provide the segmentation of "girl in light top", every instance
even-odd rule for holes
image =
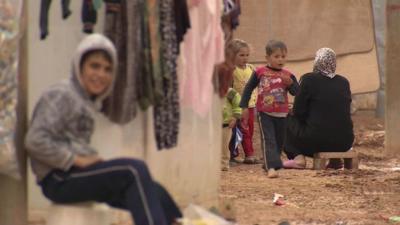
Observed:
[[[235,55],[235,69],[233,73],[233,88],[240,94],[242,94],[245,86],[254,71],[254,66],[248,63],[250,51],[249,45],[244,40],[238,39],[233,39],[227,46],[231,48]],[[239,124],[238,122],[238,127],[243,135],[242,145],[244,152],[245,156],[244,163],[249,164],[253,164],[258,163],[254,154],[253,141],[255,110],[256,103],[257,91],[253,91],[250,98],[248,106],[249,116],[245,120],[242,118]],[[234,158],[238,156],[238,153],[232,152],[231,157],[232,161],[236,161]]]

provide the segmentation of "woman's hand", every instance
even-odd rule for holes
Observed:
[[[82,156],[76,155],[75,158],[74,162],[74,166],[81,168],[84,168],[94,164],[98,162],[104,161],[103,160],[103,159],[97,155],[87,156]]]

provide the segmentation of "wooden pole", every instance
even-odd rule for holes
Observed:
[[[27,10],[26,1],[23,1],[24,3],[21,20],[21,31],[23,35],[20,42],[19,49],[19,68],[18,72],[19,78],[17,114],[16,143],[17,155],[22,177],[23,178],[19,181],[0,174],[0,225],[28,225],[27,216],[27,194],[26,157],[25,150],[23,146],[23,139],[26,132],[27,124],[27,54],[27,44],[28,36],[26,28]]]
[[[371,4],[372,4],[373,11],[375,36],[375,41],[377,53],[378,64],[379,72],[380,86],[377,92],[377,104],[375,112],[375,116],[379,118],[384,118],[385,116],[385,74],[385,47],[386,39],[385,35],[386,23],[386,7],[387,3],[386,0],[372,0]]]
[[[386,137],[386,156],[400,158],[400,140],[399,136],[400,132],[400,0],[387,0],[387,24],[386,37],[387,35],[386,44],[386,92],[385,115]]]

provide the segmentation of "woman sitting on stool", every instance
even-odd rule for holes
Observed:
[[[289,160],[284,163],[284,168],[294,168],[301,169],[306,167],[305,155],[312,157],[314,153],[321,152],[345,152],[351,149],[354,140],[353,125],[350,112],[351,98],[351,92],[348,80],[344,77],[335,73],[336,67],[336,54],[331,48],[321,48],[316,53],[314,64],[313,72],[303,75],[300,80],[300,90],[295,98],[292,115],[288,116],[285,150]],[[338,159],[331,159],[327,167],[336,168],[342,167],[342,162]]]

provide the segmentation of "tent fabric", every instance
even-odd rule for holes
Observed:
[[[250,63],[257,65],[265,63],[265,45],[268,39],[274,38],[283,40],[288,45],[288,62],[285,67],[295,74],[298,80],[302,74],[312,71],[314,54],[321,47],[331,47],[337,54],[337,73],[342,75],[349,79],[353,94],[377,91],[380,84],[376,49],[374,43],[371,2],[366,0],[361,1],[355,0],[339,0],[335,1],[323,0],[314,1],[310,0],[297,1],[293,0],[282,0],[278,1],[266,0],[247,0],[242,2],[241,24],[234,33],[234,37],[242,39],[249,43],[252,47],[250,55]],[[282,18],[283,12],[286,17]]]
[[[241,37],[247,41],[254,47],[255,51],[250,58],[251,61],[256,62],[264,61],[265,52],[264,48],[267,41],[271,39],[278,39],[283,41],[287,44],[289,52],[288,57],[288,61],[294,61],[310,59],[314,57],[316,50],[322,47],[330,47],[339,55],[368,52],[372,50],[374,45],[371,5],[371,1],[349,0],[337,0],[333,1],[329,0],[304,0],[300,1],[290,0],[282,0],[278,1],[274,0],[246,0],[242,4],[241,24],[234,36]]]
[[[379,88],[380,82],[379,77],[377,57],[375,47],[373,50],[367,53],[361,54],[357,54],[345,55],[337,57],[337,66],[336,73],[345,76],[349,81],[352,94],[357,94],[371,92],[375,91]],[[302,75],[308,72],[312,71],[313,67],[314,59],[309,60],[294,62],[289,62],[284,66],[288,69],[299,79]]]

